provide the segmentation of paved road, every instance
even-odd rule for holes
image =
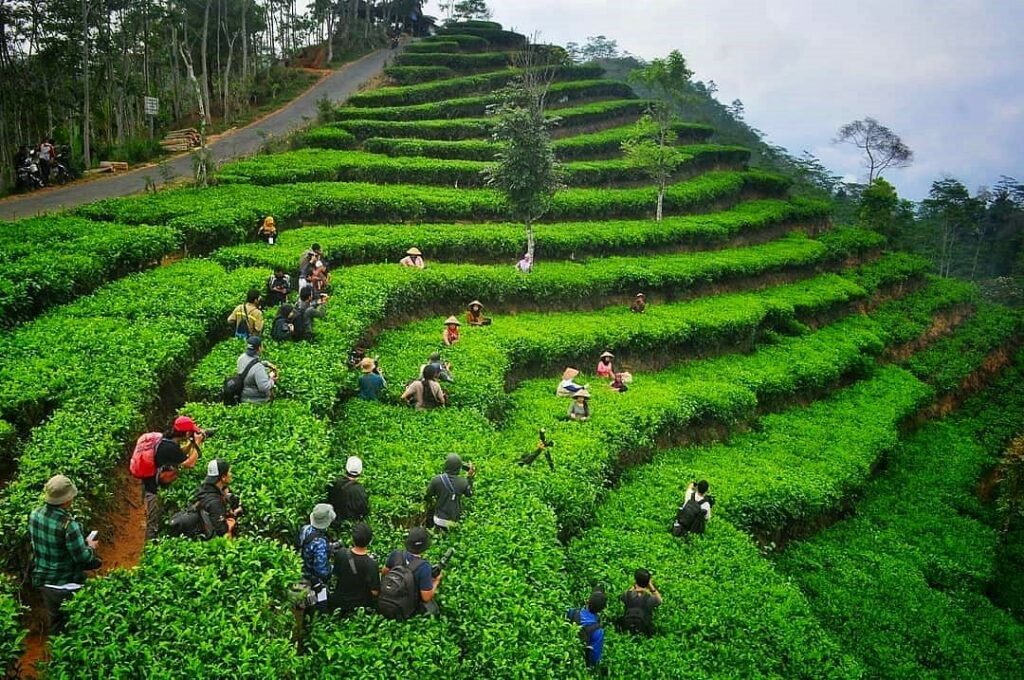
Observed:
[[[361,85],[380,73],[397,52],[385,49],[374,52],[336,71],[287,106],[243,128],[223,136],[210,144],[209,149],[217,163],[254,153],[263,145],[265,135],[282,136],[315,120],[317,114],[317,102],[324,96],[335,102],[343,100],[356,92]],[[143,191],[147,175],[155,181],[161,181],[162,177],[154,165],[118,175],[10,198],[0,202],[0,220],[9,220],[73,207],[104,198],[121,196]],[[166,162],[174,177],[191,176],[193,163],[188,153]]]

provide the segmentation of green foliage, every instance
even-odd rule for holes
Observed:
[[[514,32],[502,30],[498,28],[480,26],[468,22],[449,25],[438,29],[438,35],[446,39],[451,35],[473,35],[487,40],[488,44],[493,47],[523,47],[527,41],[525,36]]]
[[[443,79],[456,77],[453,70],[445,67],[411,66],[385,67],[384,74],[399,86],[412,85]]]
[[[482,49],[488,47],[489,43],[486,38],[475,35],[445,32],[444,34],[423,39],[420,44],[429,45],[440,43],[457,42],[463,50]]]
[[[314,128],[296,135],[293,139],[293,147],[298,148],[308,147],[317,148],[342,149],[351,149],[355,147],[357,142],[355,136],[345,130],[335,127],[326,126]]]
[[[446,39],[441,35],[437,39],[429,40],[425,40],[407,45],[403,49],[403,56],[411,54],[430,53],[453,53],[460,52],[462,47],[459,41]]]
[[[0,574],[0,668],[8,672],[23,654],[23,641],[28,632],[19,624],[23,608],[18,598],[16,579]]]
[[[445,50],[431,53],[415,52],[405,52],[396,59],[396,64],[400,66],[440,66],[459,71],[464,71],[501,68],[510,66],[514,53],[508,52],[487,52],[463,54],[459,53],[453,53]]]
[[[899,200],[894,187],[882,178],[876,178],[861,194],[858,216],[861,225],[875,230],[889,238],[894,237],[894,228],[895,214]]]

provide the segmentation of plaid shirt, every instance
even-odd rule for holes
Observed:
[[[59,506],[46,504],[31,512],[29,520],[29,533],[34,554],[34,568],[32,578],[34,586],[51,585],[64,585],[70,583],[85,583],[85,566],[94,561],[95,551],[86,544],[80,524],[64,509]]]

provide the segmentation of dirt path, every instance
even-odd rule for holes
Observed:
[[[266,138],[283,136],[314,121],[317,116],[317,102],[324,97],[334,102],[344,101],[366,83],[380,74],[384,67],[401,51],[384,49],[373,52],[335,71],[284,107],[242,128],[223,134],[209,144],[209,149],[216,164],[255,153],[263,144]],[[105,198],[122,196],[143,191],[147,177],[160,180],[156,166],[147,166],[119,175],[13,197],[0,201],[0,220],[11,220],[74,207]],[[187,153],[166,160],[172,179],[192,176],[192,157]]]

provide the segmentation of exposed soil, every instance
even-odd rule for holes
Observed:
[[[1001,470],[1001,466],[997,465],[980,479],[977,486],[977,495],[980,501],[987,504],[994,501],[998,490],[998,486],[1002,479]]]
[[[887,361],[894,362],[904,361],[939,338],[948,335],[965,321],[974,315],[975,309],[972,304],[965,303],[943,311],[934,317],[932,325],[918,338],[901,346],[887,349],[883,356]]]
[[[141,497],[140,483],[130,475],[125,466],[120,466],[117,472],[116,488],[113,500],[103,518],[95,524],[99,531],[99,542],[98,553],[103,562],[103,567],[97,572],[102,575],[116,568],[131,568],[137,565],[142,553],[145,541],[145,526],[146,516],[145,507]]]

